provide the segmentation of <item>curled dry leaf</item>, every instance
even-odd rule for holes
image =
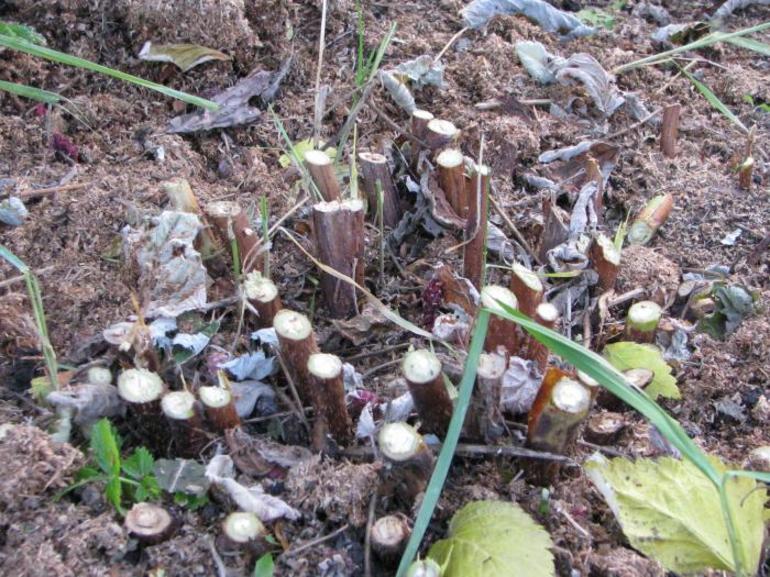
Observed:
[[[406,85],[400,81],[397,77],[390,72],[386,71],[379,71],[379,77],[381,82],[390,95],[394,102],[408,114],[411,114],[416,108],[416,104],[414,98]]]
[[[124,414],[124,406],[118,395],[116,387],[110,384],[89,384],[78,384],[57,390],[52,392],[46,397],[46,401],[58,408],[68,408],[74,410],[74,422],[84,430],[88,430],[93,423],[103,417],[113,417]]]
[[[230,60],[229,56],[217,50],[194,44],[155,44],[148,40],[143,46],[138,55],[139,60],[162,62],[171,62],[185,72],[205,62],[216,60],[223,61]]]
[[[545,30],[559,35],[562,39],[567,40],[593,34],[595,29],[584,25],[582,21],[573,15],[558,9],[543,0],[474,0],[460,11],[465,25],[471,28],[479,28],[487,24],[491,18],[499,14],[520,14],[535,22]]]
[[[260,100],[262,104],[267,104],[273,100],[282,81],[288,72],[292,61],[291,57],[283,62],[278,70],[272,72],[260,70],[255,70],[231,87],[211,99],[221,107],[215,111],[207,110],[198,111],[173,118],[169,123],[167,131],[171,133],[187,133],[229,127],[253,122],[261,117],[262,111],[249,103],[254,99]]]
[[[443,83],[443,79],[444,65],[439,61],[434,60],[432,56],[426,55],[422,55],[414,59],[400,64],[395,68],[394,72],[398,74],[406,76],[411,82],[415,89],[419,89],[425,86],[435,86],[442,89]]]
[[[21,199],[11,195],[9,198],[0,201],[0,222],[1,222],[10,226],[21,226],[29,213]]]
[[[242,511],[254,513],[264,522],[273,521],[280,518],[295,520],[301,516],[299,512],[288,505],[283,500],[265,493],[260,485],[255,485],[251,487],[247,487],[237,482],[234,478],[234,461],[227,455],[216,455],[209,463],[206,468],[206,476],[210,482],[223,489]]]
[[[506,371],[503,375],[501,393],[501,410],[513,414],[525,414],[531,409],[542,380],[533,361],[525,360],[519,357],[511,357]]]

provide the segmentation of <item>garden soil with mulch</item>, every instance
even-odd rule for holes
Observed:
[[[560,119],[538,106],[505,105],[517,100],[544,99],[566,102],[571,94],[588,101],[576,88],[537,85],[517,61],[514,44],[534,39],[560,55],[589,52],[608,70],[653,52],[649,37],[658,25],[632,13],[633,0],[617,14],[615,27],[565,44],[522,17],[496,17],[484,31],[468,31],[443,54],[445,87],[416,90],[417,105],[457,124],[464,153],[477,158],[482,136],[496,201],[532,246],[539,242],[543,193],[526,188],[521,176],[538,165],[538,154],[589,139],[608,139],[621,150],[605,196],[607,229],[614,231],[626,213],[635,213],[655,194],[672,193],[675,200],[672,216],[649,246],[624,257],[617,293],[658,285],[674,292],[685,273],[700,273],[721,264],[730,283],[746,286],[757,296],[755,313],[722,342],[695,331],[689,337],[691,356],[674,367],[682,399],[662,402],[704,449],[740,465],[752,448],[770,443],[770,251],[759,248],[770,232],[770,178],[766,143],[770,135],[770,114],[745,101],[768,102],[768,59],[727,44],[699,54],[710,62],[696,65],[702,79],[747,126],[756,126],[754,186],[747,192],[738,188],[735,168],[743,159],[745,136],[706,102],[689,81],[665,66],[643,67],[617,77],[619,88],[637,93],[651,111],[675,102],[683,106],[677,158],[662,157],[656,125],[638,124],[623,108],[605,122],[589,115]],[[77,186],[28,201],[29,216],[21,227],[0,226],[0,240],[39,276],[52,343],[62,363],[76,367],[115,353],[102,339],[102,330],[133,315],[131,278],[120,262],[120,230],[160,212],[168,202],[160,183],[173,177],[186,177],[202,205],[215,200],[236,200],[258,212],[259,198],[267,195],[272,224],[295,204],[301,191],[296,171],[278,164],[284,144],[268,111],[248,126],[184,135],[165,134],[166,123],[186,106],[152,92],[6,50],[0,53],[0,79],[30,84],[66,95],[75,116],[0,92],[0,194],[68,184]],[[31,398],[28,383],[44,369],[24,284],[8,264],[0,263],[0,422],[19,424],[0,443],[4,477],[0,491],[0,575],[64,575],[215,575],[218,570],[211,550],[225,509],[214,502],[196,513],[175,508],[180,527],[171,541],[140,548],[96,489],[53,500],[83,463],[87,444],[77,436],[71,445],[55,446],[40,430],[50,429],[54,415]],[[154,2],[150,0],[11,0],[0,3],[0,19],[34,26],[54,48],[209,98],[255,69],[274,70],[291,54],[294,59],[273,106],[293,142],[312,136],[321,3],[303,0]],[[517,501],[551,533],[559,575],[660,576],[666,571],[629,548],[609,509],[578,467],[565,467],[550,490],[550,507],[542,508],[542,490],[523,481],[515,458],[481,456],[456,458],[424,543],[443,537],[452,512],[473,499]],[[365,459],[332,454],[305,467],[300,478],[263,480],[266,489],[302,511],[301,521],[278,523],[274,531],[290,551],[276,557],[278,575],[363,575],[365,526],[374,475]],[[385,321],[363,328],[329,321],[317,283],[318,269],[280,233],[271,246],[271,272],[286,306],[312,315],[321,348],[350,361],[365,377],[364,386],[388,399],[402,392],[397,362],[409,344],[425,346],[425,341]],[[444,262],[461,272],[460,237],[450,231],[437,238],[413,233],[379,272],[377,229],[367,228],[367,286],[386,304],[419,326],[430,313],[422,297],[436,264]],[[382,66],[387,68],[424,54],[435,56],[462,27],[459,0],[363,3],[366,51],[372,51],[394,22],[398,27]],[[330,1],[321,82],[329,87],[320,139],[334,138],[353,105],[358,18],[353,0]],[[357,148],[385,151],[408,130],[408,119],[378,84],[358,115]],[[232,55],[231,61],[206,63],[183,74],[169,64],[142,62],[135,55],[146,41],[202,43]],[[627,411],[630,426],[612,449],[630,457],[657,454],[642,417]],[[248,431],[255,436],[281,431],[286,444],[308,444],[295,417],[283,407],[271,426],[256,422]],[[713,12],[720,2],[663,1],[674,23],[698,20]],[[211,342],[227,349],[238,339],[236,306],[208,312],[224,326]],[[731,31],[769,20],[768,7],[741,10],[728,20]],[[282,224],[300,236],[308,235],[309,214],[301,209]],[[233,295],[233,284],[227,272],[209,289],[211,302]],[[399,510],[412,519],[416,510],[393,498],[377,502],[377,515]],[[612,310],[603,330],[612,335],[623,324],[624,306]],[[53,133],[64,135],[77,152],[51,149]],[[490,281],[507,284],[505,269],[490,268]],[[501,98],[504,106],[482,111],[475,104]],[[521,427],[512,421],[510,443],[521,443]],[[225,557],[227,566],[245,571],[243,558]],[[578,443],[575,458],[578,463],[594,450]],[[129,445],[136,444],[126,423],[116,422]],[[496,213],[490,217],[510,237],[513,232]],[[392,575],[393,571],[374,562],[374,575]],[[736,229],[741,231],[733,245],[721,241]]]

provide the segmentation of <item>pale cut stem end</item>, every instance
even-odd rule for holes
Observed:
[[[639,301],[638,303],[634,303],[628,311],[628,316],[626,320],[627,329],[639,333],[654,333],[658,327],[663,311],[658,303],[651,301]]]
[[[403,422],[386,423],[381,429],[378,435],[378,446],[381,453],[387,458],[395,462],[402,462],[407,461],[413,458],[426,448],[422,437],[415,428],[408,424]]]
[[[201,401],[207,408],[219,409],[228,406],[232,401],[232,395],[228,390],[222,387],[214,386],[207,386],[199,388],[198,394]]]
[[[103,386],[110,385],[112,382],[112,373],[109,368],[96,366],[88,369],[86,378],[89,384]]]
[[[747,466],[750,470],[762,472],[770,472],[770,446],[761,446],[752,450],[749,455]]]
[[[579,382],[569,378],[562,378],[554,387],[552,394],[552,401],[555,407],[565,413],[579,415],[588,411],[591,403],[591,393],[584,385]]]
[[[276,314],[274,320],[273,325],[279,336],[288,340],[297,341],[302,341],[310,337],[313,331],[313,327],[308,317],[298,312],[286,309],[283,309]]]
[[[482,306],[493,311],[501,312],[505,312],[500,303],[505,305],[512,309],[518,309],[518,300],[514,293],[505,287],[497,285],[486,285],[481,292],[481,300]]]
[[[135,504],[127,514],[124,523],[129,533],[140,541],[148,543],[157,543],[169,537],[173,530],[173,520],[170,514],[164,508],[150,503],[141,502]]]
[[[617,442],[626,425],[624,417],[620,413],[607,412],[595,414],[589,418],[582,437],[588,442],[603,446],[610,445]]]
[[[228,515],[223,523],[223,533],[233,542],[239,544],[246,544],[259,539],[266,534],[266,529],[256,514],[247,512],[236,512]]]
[[[186,391],[176,391],[165,394],[161,401],[161,407],[162,411],[167,418],[174,420],[187,420],[193,418],[195,414],[194,405],[195,407],[195,398],[193,394]]]
[[[315,166],[327,166],[332,164],[332,160],[327,153],[321,150],[309,150],[304,154],[304,158],[305,162]]]
[[[407,571],[406,577],[442,577],[442,569],[436,562],[431,559],[424,559],[413,562]]]
[[[438,166],[449,169],[454,169],[464,165],[464,155],[459,149],[444,149],[436,158],[436,162]]]
[[[261,303],[267,303],[273,301],[278,295],[278,290],[275,284],[269,279],[263,276],[257,271],[252,271],[247,274],[244,281],[244,293],[248,299],[257,301]]]
[[[539,323],[552,328],[559,319],[559,312],[557,308],[550,303],[541,303],[536,310],[536,319]]]
[[[310,355],[308,362],[308,372],[319,379],[326,380],[332,379],[337,377],[342,373],[343,367],[341,359],[335,355],[322,353],[315,353]]]
[[[412,383],[419,384],[425,384],[433,381],[441,374],[442,364],[435,354],[428,350],[424,349],[409,352],[402,361],[402,371],[406,380]]]
[[[137,404],[143,404],[159,400],[164,390],[164,386],[160,376],[153,372],[143,369],[128,369],[122,373],[118,378],[118,392],[121,398],[128,403]]]
[[[637,368],[633,369],[629,369],[623,373],[626,379],[634,386],[638,387],[639,389],[643,389],[651,383],[654,377],[654,372],[645,368]]]
[[[405,518],[401,515],[387,515],[376,520],[371,529],[371,540],[372,548],[375,553],[384,563],[396,562],[404,550],[411,534],[411,530]]]

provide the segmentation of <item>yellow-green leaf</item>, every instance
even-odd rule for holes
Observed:
[[[641,459],[634,462],[621,458],[609,460],[597,454],[585,464],[586,473],[602,494],[615,515],[631,545],[646,555],[657,560],[667,569],[676,573],[700,573],[709,568],[718,570],[735,571],[735,565],[717,488],[690,461],[665,458],[656,461]],[[745,574],[756,575],[764,534],[764,507],[768,492],[753,479],[742,477],[732,477],[727,481],[726,490],[736,529]],[[710,458],[712,464],[721,474],[727,469],[718,459]]]
[[[553,545],[549,534],[516,504],[500,501],[478,501],[466,505],[455,514],[450,524],[448,538],[437,542],[431,548],[428,556],[443,567],[443,577],[497,577],[514,574],[518,577],[552,577],[555,573],[553,557],[550,549]]]
[[[602,353],[609,363],[620,371],[639,368],[645,368],[650,370],[655,374],[652,382],[645,388],[645,392],[654,400],[659,396],[672,399],[681,399],[681,394],[672,373],[672,369],[664,360],[660,350],[655,345],[630,342],[618,342],[606,346]]]
[[[307,139],[298,142],[292,146],[293,152],[298,159],[303,159],[306,152],[311,151],[314,147],[311,139]],[[279,163],[282,168],[286,168],[292,164],[292,161],[288,154],[284,154],[279,157]],[[335,159],[337,150],[333,147],[327,147],[324,151],[330,158]]]
[[[204,62],[215,60],[225,61],[230,59],[229,56],[217,50],[193,44],[165,44],[167,45],[154,44],[148,40],[143,46],[138,56],[140,60],[163,62],[171,62],[185,72]]]

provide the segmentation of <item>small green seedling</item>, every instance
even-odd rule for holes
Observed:
[[[122,459],[120,453],[122,442],[117,432],[108,419],[103,418],[92,426],[90,443],[92,464],[85,466],[77,473],[75,482],[57,497],[92,482],[105,482],[105,496],[120,515],[125,515],[124,502],[131,503],[158,499],[161,492],[154,474],[154,459],[146,448],[138,446],[129,457]]]

